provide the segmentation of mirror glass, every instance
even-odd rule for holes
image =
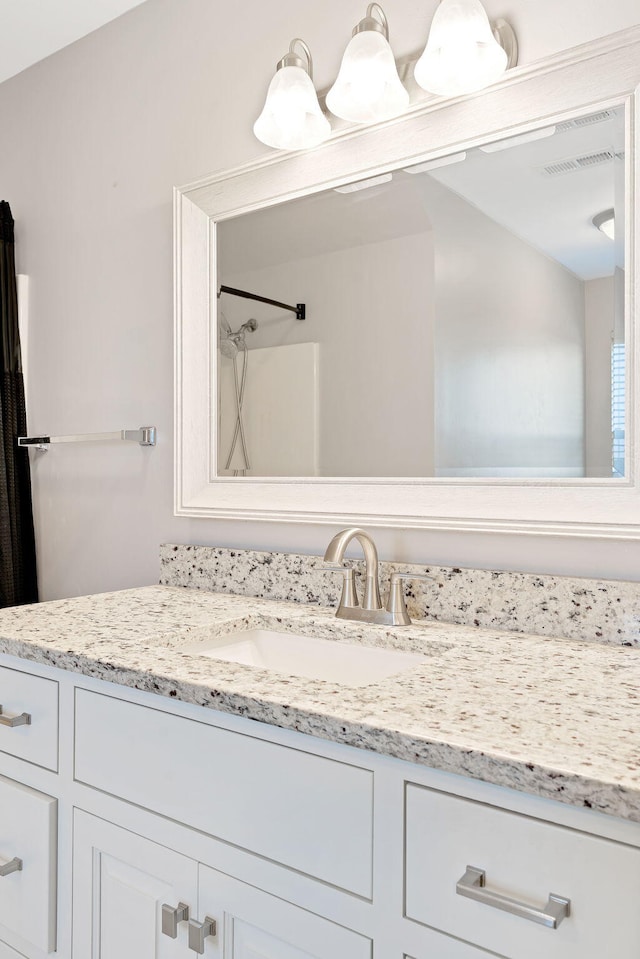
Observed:
[[[624,297],[625,120],[623,107],[604,109],[467,151],[217,222],[218,289],[217,476],[555,478],[624,476],[625,382]],[[242,292],[277,301],[275,305],[240,296]]]

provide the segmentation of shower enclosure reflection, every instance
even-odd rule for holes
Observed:
[[[345,192],[330,190],[218,223],[218,277],[224,282],[278,300],[308,304],[305,324],[277,306],[222,296],[219,301],[218,475],[372,477],[607,477],[624,475],[625,369],[624,334],[624,109],[605,109],[521,136],[394,172],[388,182]],[[612,239],[595,224],[608,209],[614,212],[615,232]]]

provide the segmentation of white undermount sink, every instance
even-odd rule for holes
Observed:
[[[182,648],[183,652],[255,667],[297,677],[329,681],[353,687],[366,686],[425,663],[425,657],[419,654],[317,638],[290,632],[284,633],[265,628],[254,628],[226,634],[208,642]]]

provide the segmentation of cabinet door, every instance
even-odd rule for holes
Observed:
[[[5,867],[18,866],[16,870],[0,876],[0,938],[16,936],[23,942],[32,944],[43,952],[53,952],[56,944],[56,864],[57,800],[22,784],[0,776],[0,861]]]
[[[207,917],[216,921],[216,935],[204,939],[204,955],[216,959],[372,959],[372,944],[370,939],[240,881],[201,865],[198,872],[200,877],[197,921],[202,923]]]
[[[162,904],[176,907],[180,901],[193,909],[197,899],[197,866],[195,862],[175,852],[98,818],[76,810],[74,825],[73,959],[179,959],[189,955],[187,944],[187,922],[179,922],[175,940],[162,932]]]

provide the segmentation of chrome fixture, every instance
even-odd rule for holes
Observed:
[[[220,315],[224,329],[219,329],[219,342],[221,354],[233,362],[234,389],[236,404],[236,417],[234,431],[226,463],[225,469],[230,469],[234,453],[239,439],[241,447],[244,465],[241,469],[234,469],[234,475],[246,475],[247,470],[251,468],[243,419],[243,409],[248,367],[248,350],[246,342],[246,333],[256,331],[258,325],[256,320],[252,318],[241,325],[237,331],[233,331],[222,311]],[[238,372],[238,353],[242,353],[242,373]]]
[[[326,106],[335,116],[354,123],[375,123],[394,118],[409,108],[410,96],[402,81],[413,74],[416,85],[429,93],[447,97],[470,93],[482,89],[498,80],[506,70],[518,64],[518,45],[516,35],[508,22],[502,19],[490,22],[481,0],[442,0],[434,15],[426,47],[419,57],[402,58],[400,72],[389,42],[388,20],[380,3],[369,3],[365,16],[355,27],[344,54],[338,76],[326,95]],[[253,129],[257,138],[268,146],[288,150],[314,147],[327,140],[331,133],[330,123],[322,111],[312,79],[312,61],[308,46],[299,38],[291,42],[289,52],[279,61],[268,91],[264,108]]]
[[[18,437],[18,447],[34,446],[40,451],[46,451],[50,444],[107,441],[117,441],[136,442],[141,446],[156,446],[156,427],[142,427],[136,430],[122,430],[110,432],[105,432],[56,436],[48,436]]]
[[[486,874],[484,870],[471,866],[467,866],[465,873],[456,885],[456,894],[473,900],[545,926],[552,929],[557,929],[563,920],[570,915],[570,900],[553,894],[549,895],[547,905],[542,909],[538,909],[485,888]]]
[[[355,123],[369,123],[390,119],[404,112],[409,104],[409,94],[401,82],[392,50],[389,44],[388,22],[382,7],[377,3],[370,3],[367,8],[366,15],[353,30],[352,37],[345,51],[337,79],[326,96],[327,107],[336,116]]]
[[[235,358],[239,352],[246,352],[247,348],[246,341],[246,333],[256,331],[258,326],[257,322],[253,317],[244,323],[235,331],[232,330],[223,314],[221,314],[224,326],[224,330],[220,329],[220,348],[223,355],[231,359]]]
[[[276,64],[276,72],[269,86],[264,107],[253,128],[255,136],[262,142],[277,149],[293,150],[312,148],[329,138],[331,131],[330,124],[320,107],[312,79],[313,67],[311,54],[308,46],[303,40],[297,38],[291,41],[289,52]],[[296,46],[301,48],[303,56],[296,52]]]
[[[372,538],[365,530],[358,528],[348,528],[337,533],[330,542],[324,556],[326,566],[341,572],[344,579],[342,593],[336,614],[338,618],[383,625],[411,625],[411,620],[406,607],[401,582],[406,579],[429,580],[434,578],[425,574],[394,572],[391,576],[390,587],[386,607],[382,603],[379,586],[379,563],[377,550]],[[344,566],[344,556],[347,546],[353,539],[357,539],[362,548],[365,559],[366,569],[365,587],[362,604],[360,606],[355,586],[354,569]]]

